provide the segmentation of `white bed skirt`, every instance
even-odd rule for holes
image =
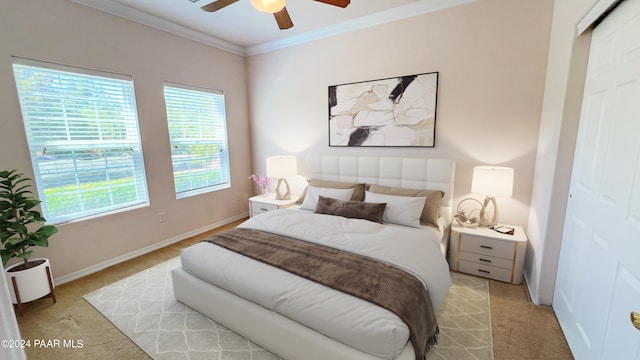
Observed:
[[[225,290],[214,286],[193,276],[180,267],[172,271],[172,277],[175,297],[179,301],[236,332],[284,359],[295,360],[380,360],[380,359],[343,344],[317,332],[290,319],[254,303],[241,298]],[[415,354],[409,341],[397,360],[415,360]]]

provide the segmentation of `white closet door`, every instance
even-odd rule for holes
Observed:
[[[553,305],[575,359],[640,359],[640,331],[633,326],[630,317],[632,311],[640,312],[640,0],[626,0],[594,30],[593,34],[570,190]]]

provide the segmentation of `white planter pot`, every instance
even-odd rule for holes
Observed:
[[[13,272],[10,272],[10,270],[23,264],[22,262],[12,265],[5,270],[5,274],[10,291],[11,299],[13,304],[17,304],[12,278],[15,278],[21,302],[24,303],[38,299],[43,297],[51,292],[49,281],[47,274],[47,266],[50,270],[50,263],[48,259],[44,258],[39,258],[37,259],[32,259],[28,262],[36,262],[40,260],[44,260],[44,262],[36,266],[26,269]]]

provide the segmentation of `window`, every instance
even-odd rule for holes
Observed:
[[[132,77],[128,76],[66,66],[18,58],[13,58],[13,68],[39,196],[42,201],[43,214],[49,223],[58,223],[148,204],[148,197]]]
[[[174,84],[165,84],[164,93],[169,130],[176,197],[180,198],[230,187],[230,173],[227,147],[226,116],[224,96],[221,91],[199,89],[187,86]]]

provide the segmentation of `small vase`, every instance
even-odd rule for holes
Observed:
[[[267,188],[266,187],[262,187],[261,190],[261,196],[265,196],[265,198],[268,194]]]

